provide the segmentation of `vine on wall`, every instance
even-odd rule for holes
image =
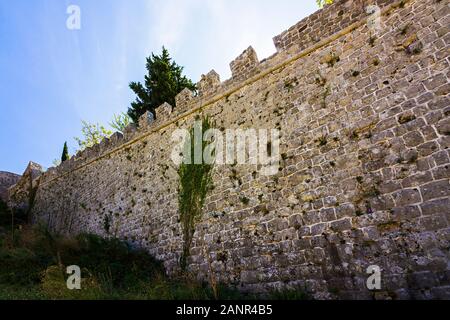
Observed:
[[[203,212],[203,207],[207,194],[213,187],[212,176],[213,164],[204,163],[203,158],[200,164],[194,164],[194,155],[196,150],[202,150],[202,153],[209,144],[209,142],[202,139],[195,139],[195,130],[200,130],[204,133],[212,127],[210,120],[206,118],[200,121],[196,121],[195,125],[190,129],[189,134],[186,140],[183,155],[183,162],[178,169],[179,181],[178,199],[179,203],[180,216],[183,232],[183,250],[180,263],[182,270],[186,270],[187,264],[187,259],[190,254],[190,249],[195,231],[195,223],[201,219]]]

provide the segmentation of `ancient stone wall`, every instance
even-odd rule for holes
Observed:
[[[23,174],[17,180],[15,184],[9,187],[8,192],[7,202],[10,208],[23,211],[27,211],[31,210],[30,206],[34,199],[40,180],[38,178],[43,173],[43,169],[40,165],[30,161]]]
[[[157,110],[156,120],[151,122],[146,115],[141,119],[139,129],[130,126],[123,135],[117,134],[43,174],[40,178],[33,210],[35,221],[45,222],[54,230],[70,234],[89,232],[121,238],[144,248],[163,261],[169,273],[178,271],[182,240],[177,199],[178,178],[175,165],[170,159],[173,148],[172,133],[178,128],[190,128],[197,115],[208,115],[220,130],[235,128],[279,129],[281,133],[281,164],[278,174],[271,176],[262,175],[257,165],[216,165],[214,173],[214,188],[207,200],[204,217],[197,225],[188,268],[203,279],[212,270],[218,280],[238,285],[241,289],[257,292],[280,287],[301,287],[316,298],[450,298],[450,225],[449,143],[450,15],[449,2],[436,0],[380,1],[380,25],[377,30],[368,24],[365,6],[374,2],[342,0],[303,20],[274,39],[278,53],[260,62],[251,46],[231,64],[232,78],[221,83],[214,70],[201,78],[198,96],[185,89],[176,99],[176,106],[164,105]],[[380,266],[382,274],[382,289],[374,293],[366,288],[367,268],[372,265]]]

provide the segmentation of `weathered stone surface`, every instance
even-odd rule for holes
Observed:
[[[245,50],[240,56],[230,63],[231,73],[232,71],[232,78],[240,80],[247,78],[256,67],[258,66],[259,62],[257,55],[254,49],[251,46]]]
[[[151,112],[147,111],[139,118],[139,129],[142,131],[146,131],[154,120],[154,116]]]
[[[450,201],[449,197],[444,199],[440,199],[427,202],[423,203],[421,206],[422,212],[424,215],[443,214],[448,214],[450,210],[449,211],[450,205]]]
[[[176,102],[176,111],[179,113],[183,113],[187,111],[188,111],[190,103],[194,100],[194,96],[192,91],[187,88],[185,88],[177,95],[175,100]]]
[[[123,136],[125,140],[129,140],[135,136],[137,132],[137,128],[136,124],[132,123],[131,123],[124,129]],[[85,151],[91,153],[87,156],[92,158],[96,156],[97,147],[96,145],[92,147],[85,150]]]
[[[173,108],[170,104],[166,103],[164,103],[156,109],[156,120],[159,122],[163,122],[168,121],[173,110]]]
[[[405,189],[394,193],[393,196],[395,202],[397,207],[404,206],[416,203],[420,203],[421,201],[420,193],[418,189]]]
[[[427,184],[422,186],[421,189],[424,200],[428,200],[445,197],[449,197],[450,195],[450,184],[448,179],[438,181]]]

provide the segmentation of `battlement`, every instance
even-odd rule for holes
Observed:
[[[256,53],[254,49],[250,46],[240,55],[234,60],[230,64],[232,74],[232,78],[238,80],[243,80],[247,79],[257,71],[257,66],[259,65],[259,61]]]
[[[202,75],[201,80],[198,82],[197,87],[199,92],[199,96],[206,96],[218,90],[218,89],[221,85],[220,78],[219,74],[214,70],[212,70],[206,75]]]
[[[154,117],[152,113],[148,111],[147,110],[139,119],[139,129],[142,131],[146,131],[150,125],[151,125],[154,120]]]
[[[173,108],[168,102],[164,103],[156,109],[156,122],[157,124],[161,124],[166,122],[170,120],[170,117],[172,113],[173,109]]]

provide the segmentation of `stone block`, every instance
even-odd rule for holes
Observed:
[[[166,103],[164,103],[156,109],[156,120],[159,122],[164,122],[170,120],[170,116],[172,113],[173,108],[172,107],[170,104]]]
[[[152,112],[146,111],[139,119],[139,129],[142,131],[144,131],[149,128],[149,127],[154,120],[154,116]]]
[[[450,184],[447,178],[446,180],[436,181],[425,185],[420,188],[424,201],[450,196]]]
[[[185,88],[177,95],[175,99],[176,103],[176,111],[179,113],[183,113],[189,110],[189,107],[192,106],[192,103],[194,99],[194,95],[192,91],[187,88]]]
[[[197,85],[198,90],[200,96],[205,96],[214,92],[217,91],[221,83],[219,74],[213,70],[212,70],[206,75],[202,75],[200,81]]]
[[[400,207],[401,206],[406,206],[412,204],[421,202],[421,198],[420,193],[418,189],[404,189],[393,193],[393,196],[396,206]]]
[[[254,49],[250,45],[250,47],[246,49],[243,53],[230,63],[231,70],[233,79],[237,79],[242,80],[247,78],[256,68],[260,64],[256,53]]]

